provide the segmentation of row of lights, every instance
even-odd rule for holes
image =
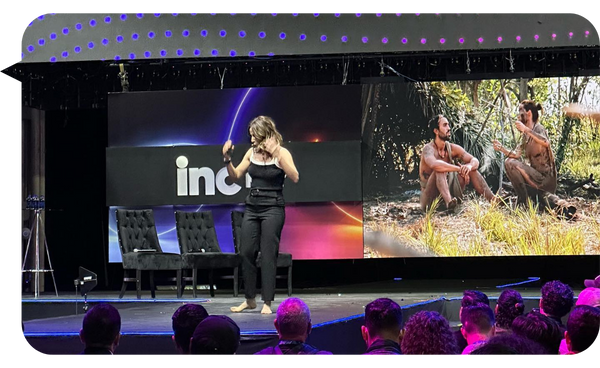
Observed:
[[[74,53],[80,53],[82,50],[81,46],[74,46]],[[33,45],[29,45],[26,50],[30,53],[34,52],[35,48]],[[118,43],[122,43],[124,39],[123,36],[119,35],[115,38]],[[132,33],[132,40],[140,39],[138,33]],[[109,40],[105,38],[100,42],[105,46],[109,45]],[[201,52],[198,48],[193,51],[194,56],[200,56]],[[61,56],[66,59],[69,55],[69,51],[63,51]],[[327,35],[322,35],[319,39],[323,42],[327,42]],[[365,44],[369,42],[369,38],[365,36],[360,40]],[[38,43],[41,47],[45,45],[45,39],[39,39]],[[93,49],[95,46],[94,42],[88,42],[88,49]],[[183,56],[184,52],[181,48],[176,51],[178,56]],[[387,44],[390,40],[385,36],[381,41],[383,44]],[[210,54],[218,57],[218,50],[213,49]],[[147,58],[151,57],[151,51],[146,51],[143,55]],[[342,36],[341,41],[345,43],[349,40],[347,36]],[[166,50],[161,50],[160,55],[164,57],[168,54]],[[189,31],[184,29],[183,33],[184,37],[189,37]],[[172,37],[171,31],[165,31],[165,37]],[[265,38],[266,36],[265,32],[259,32],[258,37]],[[231,49],[229,56],[236,56],[237,52]],[[405,37],[400,40],[404,44],[408,44],[408,39]],[[421,44],[427,44],[427,38],[422,38],[420,41]],[[439,41],[441,45],[446,43],[446,39],[442,37]],[[483,36],[476,39],[480,44],[484,42]],[[148,35],[152,40],[156,35],[151,31]],[[286,38],[286,34],[282,32],[279,36],[282,40]],[[304,41],[306,37],[305,33],[299,36],[300,40]],[[208,32],[204,30],[200,32],[203,37],[207,36]],[[52,33],[49,39],[56,40],[56,34]],[[517,42],[521,42],[522,38],[520,35],[515,37]],[[465,39],[461,37],[458,42],[464,45]],[[220,34],[222,38],[226,35],[226,31],[222,30]],[[497,39],[498,43],[502,43],[503,39],[500,35]],[[252,57],[256,55],[254,51],[250,51],[248,55]],[[246,35],[244,31],[240,31],[240,37],[245,37]],[[535,42],[539,40],[539,34],[534,35]],[[56,57],[52,56],[49,61],[53,62],[56,61]],[[135,59],[135,54],[131,53],[129,59]],[[569,32],[568,37],[572,38],[575,33]],[[557,36],[554,32],[551,36],[554,41]],[[585,31],[585,36],[589,37],[589,31]],[[114,60],[119,60],[121,56],[117,55]],[[68,28],[62,32],[68,35]],[[269,53],[268,56],[273,56],[273,53]]]
[[[136,10],[135,13],[137,18],[141,20],[144,16],[144,10]],[[119,18],[123,21],[127,20],[127,11],[122,10]],[[155,17],[159,17],[164,14],[162,10],[154,10],[153,12]],[[333,15],[338,19],[342,14],[342,10],[334,10]],[[355,10],[354,14],[357,18],[363,15],[363,10]],[[312,12],[314,17],[317,17],[321,15],[321,10],[313,10]],[[37,14],[37,19],[41,21],[45,18],[44,12]],[[180,14],[180,10],[172,10],[170,14],[175,17]],[[375,15],[380,18],[383,14],[383,10],[375,10]],[[238,10],[229,10],[229,14],[233,16],[238,15]],[[295,18],[301,13],[297,10],[292,10],[291,13]],[[402,16],[402,10],[394,10],[395,15],[398,17]],[[271,15],[275,17],[279,14],[279,10],[271,10]],[[213,15],[217,15],[218,11],[209,9],[208,14]],[[33,19],[29,19],[25,25],[29,27],[33,25]],[[104,18],[105,23],[110,23],[113,19],[109,16]],[[413,10],[416,17],[420,16],[422,11],[420,10]],[[190,15],[198,15],[198,10],[190,10]],[[259,11],[255,10],[250,10],[250,15],[257,15]],[[441,10],[434,10],[435,15],[440,16],[441,14]],[[49,10],[50,15],[56,15],[56,10]],[[453,10],[456,15],[461,15],[461,10]],[[475,10],[474,13],[479,15],[479,11]]]

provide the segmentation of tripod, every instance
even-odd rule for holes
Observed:
[[[23,273],[34,273],[34,297],[38,299],[40,291],[40,273],[50,272],[52,277],[56,295],[58,298],[58,293],[53,271],[47,242],[44,235],[44,240],[45,248],[50,268],[51,269],[40,269],[41,258],[40,249],[41,232],[45,233],[44,226],[42,222],[41,213],[43,209],[36,206],[36,208],[27,208],[29,209],[33,209],[35,213],[35,221],[34,226],[29,236],[25,253],[22,269]],[[25,265],[31,241],[34,233],[35,233],[35,269],[25,269]]]

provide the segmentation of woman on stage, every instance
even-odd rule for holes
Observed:
[[[242,269],[245,286],[245,295],[246,301],[236,307],[231,307],[231,312],[240,312],[246,309],[256,309],[256,299],[257,268],[255,263],[258,252],[261,251],[262,298],[265,303],[260,313],[267,314],[272,313],[271,303],[274,299],[274,294],[276,277],[276,262],[279,249],[279,242],[285,219],[285,204],[282,193],[284,182],[286,176],[296,184],[300,177],[289,151],[281,146],[282,142],[282,136],[277,130],[274,122],[270,117],[258,116],[249,123],[248,132],[251,138],[252,147],[247,151],[240,164],[236,167],[230,162],[234,147],[229,139],[224,145],[222,151],[229,176],[235,181],[244,176],[247,171],[252,179],[250,191],[245,201],[246,205],[242,226],[240,253],[242,257]]]

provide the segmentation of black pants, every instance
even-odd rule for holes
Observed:
[[[262,300],[269,302],[274,300],[275,285],[276,277],[276,264],[279,251],[279,244],[282,230],[285,220],[285,208],[281,206],[256,206],[247,204],[242,223],[240,253],[242,257],[242,269],[245,288],[245,295],[246,299],[252,299],[256,297],[257,274],[256,260],[259,250],[261,253]]]

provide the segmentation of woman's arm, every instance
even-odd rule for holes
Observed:
[[[230,151],[232,154],[234,146],[232,145],[230,139],[223,145],[223,156],[226,163],[227,171],[229,176],[235,181],[242,177],[246,172],[250,164],[251,148],[247,151],[244,157],[238,166],[234,167],[233,163],[231,162]]]
[[[273,157],[278,159],[279,164],[287,176],[296,184],[299,180],[299,174],[295,166],[291,153],[285,148],[279,146],[273,154]]]

